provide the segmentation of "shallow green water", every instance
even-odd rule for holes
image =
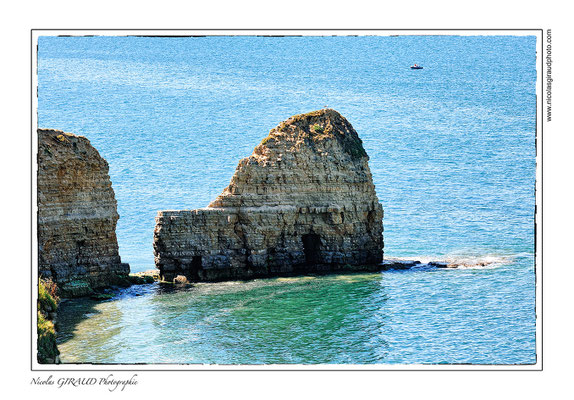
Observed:
[[[446,270],[429,268],[368,274],[338,275],[283,278],[239,282],[199,284],[186,288],[153,284],[123,290],[112,300],[100,303],[89,300],[69,300],[62,305],[60,315],[59,347],[65,363],[136,363],[299,364],[444,363],[505,364],[535,363],[536,358],[534,344],[535,325],[531,259],[524,255],[510,264],[487,268]]]

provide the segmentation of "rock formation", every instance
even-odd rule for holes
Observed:
[[[38,134],[38,172],[37,176],[38,214],[38,249],[39,275],[44,278],[50,278],[71,295],[87,294],[94,288],[115,284],[117,280],[129,274],[129,265],[121,263],[115,230],[118,218],[117,205],[108,172],[108,164],[86,138],[60,131],[39,129]]]
[[[252,155],[240,161],[228,187],[207,208],[181,211],[160,211],[157,216],[154,237],[155,262],[163,279],[172,280],[181,274],[191,281],[207,281],[254,278],[291,274],[353,270],[379,270],[383,255],[382,221],[383,211],[377,198],[368,163],[368,157],[356,132],[348,121],[334,110],[325,109],[292,117],[278,125],[254,150]]]

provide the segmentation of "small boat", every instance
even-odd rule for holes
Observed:
[[[423,67],[419,65],[415,64],[409,68],[414,69],[423,69]]]

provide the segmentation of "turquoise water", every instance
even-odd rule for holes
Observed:
[[[240,158],[247,156],[272,127],[291,115],[327,107],[336,109],[351,122],[363,140],[378,195],[385,211],[385,257],[488,259],[496,261],[487,268],[446,270],[427,269],[375,274],[256,281],[242,284],[205,285],[173,292],[151,285],[137,296],[129,291],[101,304],[65,303],[60,341],[64,360],[75,362],[342,363],[535,363],[534,209],[535,205],[536,39],[531,36],[268,37],[237,37],[181,38],[117,37],[40,37],[38,45],[38,126],[58,129],[86,136],[108,161],[120,217],[117,231],[121,257],[135,272],[154,268],[152,248],[154,218],[158,210],[205,207],[228,183]],[[413,62],[424,66],[424,70],[409,70]]]

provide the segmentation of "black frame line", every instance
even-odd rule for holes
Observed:
[[[293,364],[293,368],[252,368],[257,366],[289,365],[287,364],[214,364],[144,363],[130,364],[118,363],[106,364],[86,363],[66,364],[81,366],[155,365],[178,366],[183,367],[176,369],[116,369],[112,368],[98,369],[83,368],[79,369],[41,368],[34,368],[33,339],[33,313],[30,312],[30,371],[35,372],[108,372],[252,372],[256,371],[267,372],[313,372],[317,371],[334,372],[507,372],[544,372],[543,309],[543,294],[544,288],[543,271],[543,140],[545,119],[543,114],[544,72],[544,29],[510,28],[495,29],[481,28],[454,29],[426,28],[394,28],[324,29],[316,28],[304,29],[256,28],[252,29],[246,28],[235,29],[199,28],[190,29],[184,28],[125,29],[117,28],[94,29],[84,28],[77,29],[31,28],[30,34],[30,156],[30,311],[34,305],[32,277],[34,271],[33,248],[34,205],[33,200],[34,181],[32,175],[35,171],[33,148],[34,122],[34,105],[33,96],[34,52],[38,52],[38,45],[34,41],[34,32],[64,32],[68,31],[81,32],[85,31],[114,32],[153,32],[157,31],[166,32],[182,31],[189,32],[209,32],[213,31],[228,32],[256,32],[260,31],[273,32],[381,32],[398,31],[423,32],[420,34],[409,34],[409,36],[428,36],[424,32],[469,32],[475,31],[502,32],[506,31],[523,32],[540,32],[540,70],[536,77],[540,79],[540,98],[536,97],[535,143],[536,159],[538,154],[538,148],[540,144],[540,204],[536,203],[538,180],[536,176],[535,183],[534,235],[535,293],[540,283],[540,299],[535,298],[535,321],[540,323],[540,335],[536,335],[535,347],[539,348],[536,341],[540,340],[540,354],[536,353],[536,364],[509,364],[489,364],[448,364],[452,366],[476,366],[480,368],[458,369],[446,368],[430,369],[445,364],[400,364],[398,368],[384,368],[393,364],[374,364],[383,368],[307,368],[307,364]],[[138,34],[130,35],[118,34],[117,37],[195,37],[242,36],[230,34],[214,35],[195,35],[191,34],[179,35],[156,35]],[[271,34],[261,35],[244,34],[243,36],[292,37],[300,37],[308,35]],[[537,244],[537,217],[539,210],[540,205],[540,249]],[[224,369],[208,368],[212,365],[233,367]],[[526,367],[538,364],[540,358],[540,369],[531,369]],[[538,135],[538,117],[541,121],[540,128],[540,139]],[[360,35],[317,35],[321,36],[358,36]],[[538,250],[540,250],[540,265],[537,265]],[[90,34],[82,36],[89,37],[104,35]],[[64,37],[80,36],[81,35],[57,35]],[[367,364],[351,364],[360,367],[367,366]],[[541,315],[540,320],[536,311],[540,308]],[[366,34],[361,36],[380,36],[375,34]],[[202,366],[208,367],[197,369],[192,366]],[[422,365],[430,368],[415,368]],[[539,165],[536,161],[536,173]],[[403,368],[408,365],[414,368]],[[493,367],[487,369],[483,366]],[[516,367],[521,365],[525,368]],[[37,97],[37,86],[35,92]],[[331,364],[335,366],[342,364]]]

